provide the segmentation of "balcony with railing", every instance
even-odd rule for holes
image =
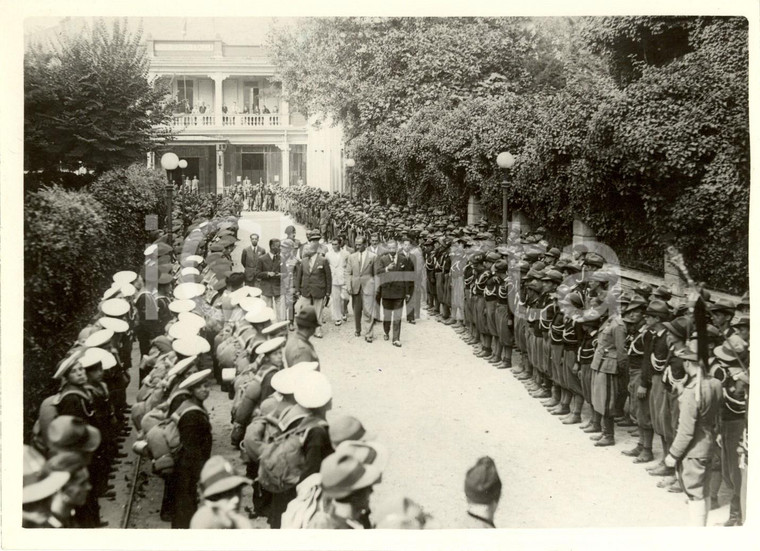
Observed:
[[[170,125],[175,130],[189,129],[202,127],[209,128],[227,127],[242,128],[267,128],[287,126],[289,122],[289,116],[277,113],[272,114],[224,114],[220,116],[204,114],[176,114],[172,116]]]

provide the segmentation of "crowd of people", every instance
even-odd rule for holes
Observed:
[[[271,183],[265,183],[260,177],[258,182],[252,183],[247,175],[242,181],[224,188],[224,194],[232,198],[237,208],[238,217],[243,210],[250,211],[274,211],[277,207],[276,199],[280,186]]]
[[[108,472],[131,419],[140,437],[133,450],[151,459],[154,472],[165,480],[161,518],[176,527],[246,528],[250,517],[266,517],[269,527],[318,528],[424,527],[428,515],[405,495],[370,508],[371,487],[380,483],[388,452],[352,415],[327,419],[333,395],[311,339],[322,337],[328,315],[337,326],[354,316],[355,336],[373,343],[375,325],[382,324],[385,340],[402,347],[401,323],[415,324],[424,310],[474,347],[474,355],[512,373],[565,425],[579,425],[598,447],[615,445],[615,430],[635,430],[639,444],[622,452],[638,464],[654,463],[649,473],[662,479],[659,486],[686,495],[693,524],[704,525],[723,482],[731,491],[729,525],[742,524],[746,497],[749,301],[746,293],[737,304],[701,293],[677,298],[664,286],[624,285],[617,268],[591,245],[560,249],[547,243],[542,227],[529,234],[513,230],[501,244],[487,222],[460,227],[453,217],[432,209],[372,205],[299,185],[281,190],[280,207],[311,229],[301,244],[292,225],[263,249],[255,232],[236,266],[231,253],[239,244],[237,222],[197,219],[183,231],[184,241],[172,249],[163,236],[147,247],[141,272],[118,272],[93,318],[55,373],[62,389],[41,408],[35,441],[25,448],[24,526],[100,526],[96,499],[109,494]],[[464,479],[468,506],[465,526],[492,527],[502,488],[493,460],[482,457]],[[212,431],[205,405],[214,380],[231,400],[230,441],[246,463],[246,476],[240,476],[223,457],[211,457]],[[134,405],[125,404],[133,337],[140,347],[139,390]],[[253,488],[247,516],[242,501],[245,487]],[[655,434],[662,454],[655,463]]]

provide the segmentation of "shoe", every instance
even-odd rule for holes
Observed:
[[[563,408],[560,404],[560,407],[553,409],[550,413],[553,415],[557,416],[562,415],[562,416],[566,415],[570,413],[570,409],[569,406],[564,406]]]
[[[408,323],[414,325],[416,324],[416,322],[413,318],[412,320],[408,320]]]
[[[646,468],[647,472],[650,472],[656,470],[662,466],[664,465],[664,463],[662,459],[658,464],[650,466]]]
[[[357,332],[359,331],[355,332],[355,336],[357,337],[361,337],[361,332]]]
[[[347,314],[344,314],[342,320],[343,322],[347,321]]]
[[[547,398],[551,397],[551,391],[550,391],[546,389],[542,389],[540,392],[533,396],[539,399]]]
[[[542,401],[542,405],[544,405],[544,407],[551,408],[555,407],[555,406],[559,405],[559,401],[552,397],[550,391],[547,390],[546,392],[549,392],[550,396],[546,401]]]
[[[676,479],[672,476],[668,476],[657,483],[657,487],[660,488],[666,488],[670,486],[674,483]]]
[[[595,441],[599,441],[606,436],[600,430],[598,434],[592,434],[594,435],[590,436],[590,440]]]
[[[638,429],[636,429],[632,431],[631,430],[629,434],[633,437],[638,437],[640,435]]]
[[[114,498],[117,496],[116,495],[115,491],[111,490],[108,491],[103,493],[100,497],[107,498]]]
[[[402,346],[400,341],[393,341],[393,346],[400,347]]]
[[[390,338],[388,334],[384,334],[384,337],[383,337],[385,341],[388,341],[389,339]]]
[[[649,475],[654,476],[665,476],[672,477],[674,472],[673,468],[665,466],[663,463],[654,469],[649,471]]]
[[[481,358],[486,358],[490,356],[490,352],[485,350],[481,350],[481,351],[475,353],[475,356]]]
[[[645,463],[653,461],[654,457],[651,449],[642,449],[639,455],[634,459],[633,463],[639,464],[640,463]]]
[[[508,365],[507,365],[505,361],[504,363],[503,361],[496,364],[497,369],[509,369],[512,367]]]
[[[316,338],[322,339],[323,338],[323,334],[321,332],[319,333],[315,333],[314,336]]]
[[[673,493],[683,493],[683,490],[677,480],[674,484],[670,485],[667,489],[668,492]]]
[[[570,415],[564,418],[561,422],[566,425],[580,424],[582,421],[580,414],[573,414],[571,413]]]
[[[597,426],[592,424],[593,425],[591,425],[585,429],[584,428],[582,432],[591,434],[596,433],[601,433],[601,426]]]
[[[442,322],[445,323],[443,324],[450,326],[454,325],[456,322],[450,318],[448,318]]]
[[[601,447],[614,446],[615,442],[614,437],[613,437],[609,435],[605,435],[594,444],[597,447]]]
[[[736,516],[731,515],[733,516],[729,516],[728,520],[723,524],[723,526],[728,527],[738,526],[742,526],[741,518]]]
[[[632,449],[628,450],[625,450],[621,451],[621,455],[622,454],[629,457],[638,457],[641,453],[643,451],[643,447],[640,445],[638,445]]]
[[[335,326],[341,326],[342,324],[342,320],[338,320],[334,322]]]
[[[288,324],[288,330],[292,332],[295,328],[293,323],[292,322]]]
[[[487,361],[493,365],[497,365],[503,363],[498,359],[493,357],[489,357]]]
[[[373,337],[371,336],[365,336],[365,341],[368,343],[372,343],[373,341]]]
[[[633,422],[634,421],[627,417],[621,420],[621,421],[615,423],[619,427],[633,427],[637,426],[637,423]]]

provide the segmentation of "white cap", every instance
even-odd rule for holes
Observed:
[[[176,299],[191,299],[202,295],[205,291],[205,285],[198,283],[186,282],[178,285],[174,288],[173,294]]]
[[[149,256],[156,252],[157,252],[157,244],[152,244],[146,248],[144,252],[144,256]]]
[[[130,297],[134,295],[137,291],[136,287],[130,283],[127,283],[121,286],[119,290],[123,296],[128,297]]]
[[[105,291],[103,295],[102,299],[105,300],[109,299],[115,295],[120,292],[121,288],[119,284],[115,283]]]
[[[175,313],[189,312],[196,307],[196,303],[192,300],[188,299],[182,300],[176,300],[172,301],[169,305],[169,310]]]
[[[247,312],[251,312],[260,309],[266,308],[266,304],[263,299],[249,296],[240,298],[239,303],[240,307]]]
[[[198,335],[199,329],[195,324],[179,321],[173,324],[172,324],[168,331],[169,336],[175,339],[181,339],[190,337],[194,337]]]
[[[185,371],[198,357],[197,355],[193,355],[178,361],[171,367],[167,373],[166,377],[170,378],[178,375]]]
[[[283,329],[290,323],[286,320],[278,322],[274,323],[262,329],[261,334],[264,335],[268,335],[276,332]]]
[[[257,354],[267,354],[272,352],[284,346],[286,339],[285,337],[277,337],[263,342],[256,347],[255,352]]]
[[[114,331],[106,328],[96,332],[92,334],[85,340],[84,345],[87,347],[98,347],[109,342],[114,336]]]
[[[129,329],[129,324],[124,320],[117,318],[106,317],[102,317],[97,321],[103,328],[112,330],[115,333],[126,333]]]
[[[210,351],[210,345],[207,341],[199,336],[188,336],[177,339],[172,342],[172,346],[174,351],[185,356],[190,356],[205,353]]]
[[[87,368],[100,362],[104,370],[110,369],[118,364],[114,355],[110,352],[101,348],[93,347],[85,350],[85,351],[79,361],[83,367]]]
[[[332,388],[326,376],[320,372],[313,371],[302,374],[296,381],[294,391],[294,396],[297,403],[303,407],[309,409],[314,409],[319,408],[327,404],[332,399]]]
[[[115,317],[121,316],[125,314],[129,311],[130,307],[129,303],[125,300],[120,298],[115,298],[104,301],[101,305],[101,309],[104,314]]]
[[[128,283],[131,283],[137,279],[137,273],[133,271],[121,271],[113,274],[113,281],[120,285],[124,285]]]
[[[181,275],[200,275],[200,273],[198,269],[194,267],[185,267],[180,271]]]
[[[211,369],[207,369],[198,372],[191,375],[185,379],[178,385],[178,389],[182,390],[183,389],[189,388],[201,382],[207,378],[211,373]]]
[[[180,323],[184,323],[196,326],[200,329],[206,327],[206,322],[204,318],[192,312],[187,311],[179,313],[178,318]]]

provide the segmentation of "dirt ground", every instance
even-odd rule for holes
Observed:
[[[686,525],[688,520],[684,496],[655,487],[660,478],[649,476],[642,465],[635,465],[619,451],[635,446],[635,441],[625,429],[616,429],[617,445],[598,449],[576,425],[564,426],[541,405],[508,370],[500,370],[476,357],[452,329],[424,316],[416,325],[402,324],[401,349],[382,339],[382,328],[376,328],[376,341],[370,344],[355,336],[352,316],[340,328],[327,320],[324,339],[313,339],[323,371],[332,382],[334,399],[328,418],[341,414],[355,415],[389,449],[390,459],[381,483],[374,488],[373,503],[391,494],[404,494],[421,504],[432,516],[431,528],[457,528],[465,509],[463,485],[465,471],[483,454],[494,458],[503,484],[502,499],[494,522],[499,528],[641,527]],[[167,528],[158,517],[162,488],[161,480],[149,473],[149,465],[144,461],[130,525],[141,528]],[[207,402],[213,426],[214,454],[223,454],[243,471],[239,455],[229,444],[229,399],[216,388]],[[246,245],[250,231],[260,232],[263,247],[271,237],[282,237],[289,219],[276,213],[244,213],[239,236]],[[721,493],[721,507],[711,512],[707,525],[722,524],[728,516],[727,498]],[[266,528],[266,524],[257,518],[256,527]],[[298,237],[303,239],[304,228],[298,227]],[[662,455],[656,442],[655,455]]]

